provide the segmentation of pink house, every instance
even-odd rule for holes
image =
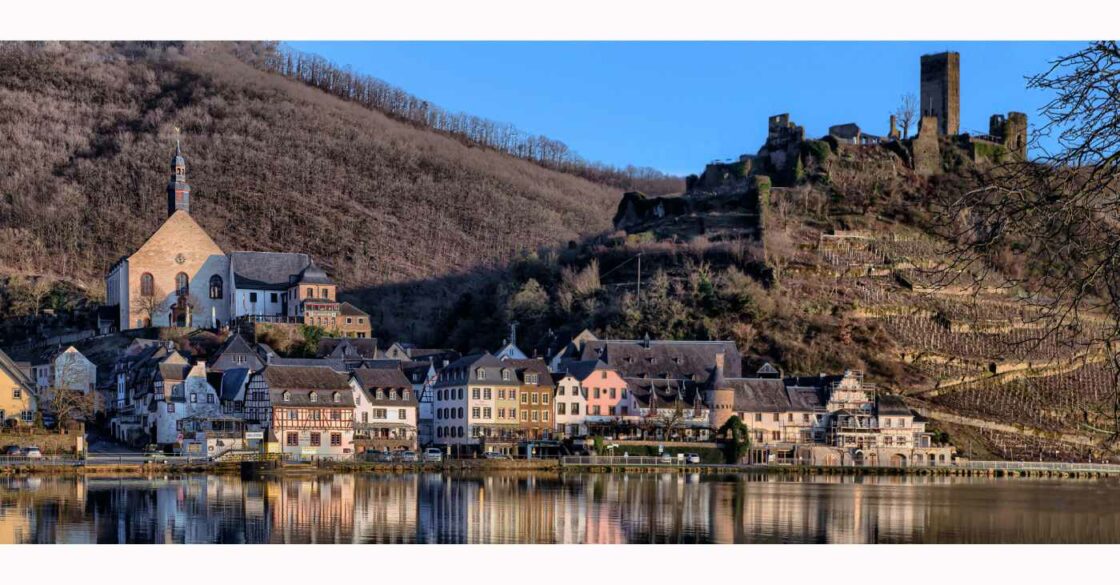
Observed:
[[[578,381],[586,399],[586,419],[588,423],[613,421],[630,415],[630,402],[627,383],[617,371],[600,360],[584,360],[582,361],[566,361],[561,364],[560,371],[566,372]]]

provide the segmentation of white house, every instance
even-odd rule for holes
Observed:
[[[363,367],[354,370],[350,380],[354,399],[354,426],[356,438],[366,439],[368,448],[376,450],[411,449],[417,448],[417,416],[418,402],[411,382],[398,367],[373,368]]]
[[[179,441],[179,421],[189,417],[216,417],[221,414],[220,403],[217,392],[207,381],[205,364],[201,363],[192,366],[185,357],[178,353],[174,353],[161,363],[155,377],[153,391],[150,395],[148,405],[148,421],[149,435],[154,443],[164,446],[177,445]]]
[[[567,372],[553,374],[553,379],[556,386],[556,391],[553,408],[557,431],[565,437],[576,437],[587,436],[587,399],[586,392],[577,377]]]

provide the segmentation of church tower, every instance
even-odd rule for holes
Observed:
[[[178,210],[182,210],[189,213],[190,191],[190,187],[186,181],[186,167],[185,160],[181,153],[179,142],[177,139],[175,152],[172,161],[173,173],[167,186],[168,200],[168,216],[170,216]]]

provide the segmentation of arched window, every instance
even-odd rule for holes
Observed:
[[[289,402],[291,397],[291,396],[290,392],[285,391],[283,394],[282,398],[284,402]]]
[[[341,397],[340,393],[336,392],[333,395],[333,402],[338,403],[341,401]]]
[[[317,393],[313,392],[312,391],[309,395],[309,400],[312,402],[317,402]]]
[[[219,299],[223,298],[223,279],[218,275],[214,275],[210,277],[209,286],[209,295],[211,299]]]
[[[183,297],[189,293],[189,276],[185,273],[181,272],[176,275],[176,294]]]
[[[140,284],[140,292],[143,297],[154,297],[154,278],[152,274],[146,272],[141,275]]]

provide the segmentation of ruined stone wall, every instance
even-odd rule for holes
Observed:
[[[938,174],[941,169],[941,159],[937,118],[930,116],[923,116],[920,122],[918,136],[911,141],[911,153],[914,169],[919,175],[927,176]]]

